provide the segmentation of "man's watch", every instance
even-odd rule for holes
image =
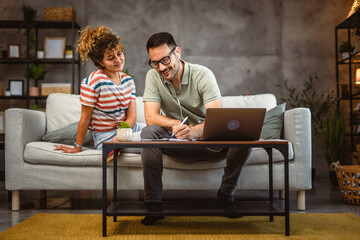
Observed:
[[[74,148],[75,147],[82,149],[83,146],[78,144],[74,144]]]

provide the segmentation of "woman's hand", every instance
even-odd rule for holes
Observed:
[[[81,151],[81,148],[77,147],[70,147],[63,145],[54,145],[55,149],[53,150],[60,150],[64,153],[76,153]]]

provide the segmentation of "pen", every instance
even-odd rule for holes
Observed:
[[[183,120],[178,126],[181,126],[182,125],[187,121],[188,117],[185,117]],[[172,137],[175,135],[173,134],[170,136]]]

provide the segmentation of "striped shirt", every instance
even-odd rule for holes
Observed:
[[[121,121],[126,120],[126,113],[131,101],[136,101],[136,95],[135,84],[132,78],[126,74],[121,72],[119,73],[121,81],[121,84],[117,85],[112,82],[110,78],[99,69],[90,74],[88,77],[84,78],[81,84],[80,98],[81,104],[94,108],[93,110],[91,122],[89,128],[95,131],[102,132],[109,131],[115,129]]]

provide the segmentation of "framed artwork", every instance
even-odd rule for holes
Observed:
[[[20,58],[21,54],[21,45],[19,44],[8,44],[8,58]]]
[[[64,58],[64,53],[66,38],[64,37],[46,37],[45,39],[44,48],[44,52],[45,58],[51,58],[60,59]]]
[[[0,133],[5,133],[5,113],[6,112],[2,111],[0,113]]]
[[[24,80],[9,80],[9,84],[10,94],[12,96],[23,96],[24,90]]]

